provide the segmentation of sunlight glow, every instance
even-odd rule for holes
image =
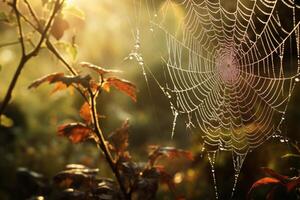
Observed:
[[[75,0],[65,0],[67,6],[70,6],[75,4]]]

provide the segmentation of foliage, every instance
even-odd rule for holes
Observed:
[[[81,94],[85,101],[81,107],[79,113],[82,118],[83,122],[74,122],[62,125],[58,127],[58,135],[67,137],[73,143],[77,143],[92,139],[100,148],[103,152],[107,161],[116,177],[117,181],[102,179],[97,179],[96,176],[89,176],[90,170],[82,166],[76,165],[75,169],[71,169],[67,166],[65,171],[61,172],[54,178],[63,189],[67,189],[67,193],[71,198],[75,196],[80,199],[102,199],[104,195],[106,199],[129,199],[134,198],[153,199],[157,191],[160,182],[166,183],[169,187],[171,191],[175,193],[175,186],[173,182],[173,176],[167,173],[163,166],[155,164],[160,157],[165,156],[171,159],[183,157],[189,160],[193,160],[193,153],[170,147],[162,147],[152,146],[149,155],[148,162],[134,162],[128,150],[129,142],[129,121],[125,121],[121,128],[117,129],[108,136],[108,140],[105,139],[99,124],[99,116],[96,105],[98,95],[104,90],[109,92],[108,87],[113,86],[130,97],[134,101],[136,101],[136,89],[135,85],[126,80],[120,79],[114,76],[112,77],[108,75],[117,71],[112,70],[108,70],[86,62],[80,66],[92,68],[97,74],[96,79],[92,78],[94,74],[83,76],[79,75],[73,76],[66,76],[62,73],[56,73],[45,76],[33,82],[29,87],[29,89],[37,87],[46,82],[50,84],[62,84],[66,87],[56,86],[55,90],[69,87],[73,87]],[[79,190],[83,184],[85,190]]]
[[[116,179],[98,178],[98,169],[91,169],[83,165],[71,164],[53,178],[53,182],[46,182],[39,173],[20,168],[17,175],[22,178],[18,181],[24,185],[34,186],[28,190],[34,192],[32,194],[24,189],[25,193],[22,198],[27,198],[33,195],[53,195],[55,199],[130,199],[135,198],[154,199],[160,182],[166,183],[175,195],[175,188],[172,175],[167,172],[162,165],[156,165],[157,160],[164,155],[171,159],[179,157],[184,157],[189,160],[193,159],[191,153],[169,147],[153,147],[149,155],[148,162],[135,162],[132,158],[128,149],[129,143],[129,122],[127,121],[118,129],[113,132],[105,139],[106,135],[102,132],[99,121],[101,117],[97,110],[97,105],[98,98],[102,91],[110,92],[111,88],[114,88],[130,97],[135,102],[137,101],[136,86],[130,82],[116,76],[120,71],[103,68],[87,62],[80,62],[79,67],[91,69],[94,73],[86,75],[80,72],[67,62],[57,48],[62,44],[61,40],[65,33],[70,27],[69,23],[64,17],[64,13],[72,13],[84,20],[84,13],[78,8],[69,6],[64,0],[42,1],[42,11],[44,16],[48,16],[48,18],[41,17],[29,1],[20,2],[15,0],[6,2],[8,9],[7,13],[1,11],[1,21],[16,24],[19,37],[19,41],[2,45],[7,46],[20,44],[21,54],[20,61],[10,83],[0,108],[1,126],[12,126],[13,122],[3,114],[11,99],[12,94],[19,78],[28,61],[39,55],[41,49],[45,48],[61,61],[70,73],[58,72],[52,73],[36,80],[29,85],[29,89],[37,88],[42,84],[47,83],[55,85],[51,94],[68,88],[77,91],[85,100],[78,113],[83,120],[60,125],[57,130],[59,136],[65,136],[74,144],[92,140],[102,152]],[[63,45],[76,61],[76,46],[74,37],[71,43]],[[8,17],[11,8],[14,17]],[[34,37],[39,35],[40,39],[36,42]],[[27,35],[28,29],[31,29],[31,34]],[[34,47],[31,50],[27,42]],[[53,43],[52,39],[59,41]]]
[[[0,171],[5,175],[0,182],[0,199],[4,190],[19,199],[38,199],[42,196],[57,199],[92,199],[141,198],[150,199],[154,197],[162,198],[170,194],[171,198],[183,199],[182,193],[189,199],[207,199],[209,195],[214,195],[212,189],[212,178],[209,173],[202,173],[209,170],[209,165],[199,152],[195,157],[191,152],[171,147],[176,141],[182,149],[189,145],[192,139],[196,144],[190,148],[196,153],[202,148],[197,133],[188,138],[183,134],[176,135],[176,140],[170,142],[168,132],[170,128],[166,125],[169,118],[161,115],[167,113],[169,106],[162,98],[158,98],[153,88],[154,97],[149,98],[147,91],[148,83],[139,82],[139,94],[136,85],[118,76],[125,74],[118,70],[105,68],[86,62],[77,62],[83,58],[78,57],[79,51],[88,51],[83,60],[93,60],[93,62],[111,62],[116,57],[108,55],[116,46],[109,36],[105,36],[105,41],[109,40],[107,46],[95,39],[105,31],[97,31],[95,36],[89,35],[83,39],[86,45],[84,50],[77,42],[79,37],[67,15],[72,15],[81,20],[86,20],[85,13],[78,7],[66,4],[64,0],[44,0],[42,5],[36,1],[5,0],[0,2],[0,32],[3,37],[0,45],[0,49],[13,48],[19,57],[9,64],[0,63],[0,73],[3,74],[0,93],[4,95],[0,110],[0,145],[0,153],[2,160],[0,164]],[[297,183],[291,191],[292,195],[297,190],[298,182],[294,182],[294,176],[287,176],[285,180],[274,177],[263,179],[252,188],[248,198],[254,197],[261,188],[274,182],[273,186],[279,190],[285,190],[288,182]],[[58,93],[50,99],[42,89],[34,93],[30,91],[25,101],[23,87],[15,88],[17,84],[21,85],[41,73],[45,74],[49,74],[33,82],[28,88],[33,89],[48,84],[53,88],[50,94]],[[109,131],[109,125],[119,123],[123,110],[133,112],[135,119],[130,118],[136,126],[129,127],[129,121],[125,121],[122,126],[114,131]],[[122,100],[112,95],[114,89],[124,94],[136,103],[136,112],[131,105],[122,106]],[[65,163],[73,163],[76,156],[76,163],[84,163],[84,165],[73,164],[67,166],[50,180],[45,179],[58,168],[62,169]],[[77,91],[85,101],[77,101],[77,96],[65,95],[57,92],[65,90]],[[223,178],[226,182],[230,178],[226,170],[224,157],[220,156]],[[18,168],[14,181],[14,169],[24,165],[37,171],[42,171],[45,176],[24,168]],[[161,65],[153,56],[151,49],[148,56],[153,65]],[[53,130],[57,128],[57,135],[68,140],[51,139]],[[150,145],[147,159],[143,154],[146,143],[163,145]],[[240,187],[240,199],[244,199],[245,193],[250,187]],[[225,184],[224,188],[219,184],[219,190],[227,192],[231,189],[231,184]],[[126,68],[126,79],[131,79],[127,72],[137,73],[135,68]],[[298,152],[285,155],[285,159],[298,158]],[[259,156],[265,158],[275,156],[272,150]],[[98,157],[97,151],[92,147],[95,143],[104,156]],[[12,42],[2,43],[5,39],[4,35],[11,35]],[[252,169],[244,173],[254,176],[258,170]],[[178,122],[178,130],[186,131],[186,127]],[[117,37],[126,45],[124,32],[120,31],[123,37]],[[31,97],[36,94],[40,95],[40,102]],[[99,106],[108,113],[97,113]],[[67,145],[69,140],[78,145],[74,147]],[[98,24],[112,22],[104,18]],[[95,47],[96,43],[104,46],[104,50]],[[22,111],[13,112],[9,109],[18,109],[22,106]],[[93,99],[106,92],[106,95],[101,95],[101,101]],[[117,102],[118,106],[111,106],[109,102]],[[23,116],[17,116],[24,111],[29,111]],[[110,117],[108,121],[104,120],[104,114]],[[241,185],[252,180],[246,178]],[[111,155],[111,162],[104,160]],[[95,13],[87,13],[88,19]],[[77,113],[78,117],[73,117],[75,108]],[[17,71],[7,74],[8,69]],[[129,4],[119,1],[115,4]],[[137,134],[130,135],[130,129]],[[56,69],[57,65],[66,69]],[[27,130],[27,122],[32,125]],[[10,184],[15,187],[2,187]],[[65,121],[59,126],[55,123]],[[6,80],[12,74],[11,81]],[[38,124],[38,130],[32,124]],[[14,102],[19,104],[11,104],[14,96]],[[141,96],[145,99],[137,101]],[[106,165],[111,169],[108,173]],[[298,115],[293,117],[296,122]],[[153,102],[157,108],[153,109]],[[298,105],[298,100],[293,104]],[[97,16],[93,16],[94,22]],[[121,8],[118,13],[125,9]]]
[[[299,199],[300,197],[299,191],[300,181],[299,171],[297,170],[298,171],[296,176],[291,177],[283,175],[280,174],[269,168],[264,167],[262,170],[268,176],[260,179],[253,183],[253,184],[248,193],[247,198],[250,199],[256,199],[255,194],[262,191],[266,191],[263,193],[266,199],[270,200],[283,199]],[[290,154],[290,153],[283,156],[282,157],[283,159],[290,158],[295,159],[299,159],[299,152],[300,154],[299,147],[295,144],[293,144],[297,152],[297,154]],[[290,169],[295,169],[294,167]]]

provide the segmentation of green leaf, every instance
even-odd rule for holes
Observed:
[[[60,41],[59,40],[56,44],[56,46],[60,48],[68,54],[73,60],[74,62],[77,58],[78,52],[78,46],[76,44],[72,44],[68,42]]]
[[[81,9],[76,6],[72,5],[68,5],[70,6],[65,7],[63,11],[64,14],[67,14],[75,16],[83,20],[85,20],[85,14]]]
[[[14,124],[13,120],[9,118],[5,115],[1,115],[0,118],[0,126],[2,126],[8,128],[12,127]]]
[[[78,49],[77,48],[78,46],[76,44],[72,45],[70,44],[67,48],[67,52],[69,53],[73,60],[74,62],[76,60],[78,53]]]

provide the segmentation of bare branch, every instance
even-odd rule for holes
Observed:
[[[37,16],[30,3],[26,0],[24,0],[25,3],[27,7],[30,12],[31,15],[37,24],[39,24],[38,16]]]
[[[26,51],[24,42],[23,33],[22,24],[20,18],[20,13],[17,7],[18,6],[17,3],[18,5],[18,0],[14,0],[12,4],[12,7],[15,13],[17,21],[18,27],[19,38],[21,46],[22,54],[22,56],[25,56],[26,55]]]
[[[47,36],[49,30],[52,24],[54,18],[61,8],[64,2],[64,0],[61,1],[59,0],[56,1],[55,6],[50,17],[49,18],[46,26],[42,33],[39,41],[35,48],[28,54],[26,54],[25,49],[23,34],[22,25],[20,19],[20,12],[18,9],[17,4],[17,0],[14,0],[12,4],[10,4],[13,8],[14,11],[17,18],[21,45],[22,49],[22,56],[20,60],[19,64],[9,85],[8,89],[6,93],[3,101],[0,108],[0,116],[3,114],[7,106],[11,99],[12,93],[14,89],[20,75],[28,60],[34,56],[36,56],[39,51],[42,44],[45,40]]]

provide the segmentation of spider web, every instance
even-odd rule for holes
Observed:
[[[166,55],[162,56],[164,77],[163,81],[158,80],[149,67],[149,72],[169,100],[174,117],[172,136],[174,134],[177,119],[179,115],[185,115],[187,119],[186,125],[190,128],[199,129],[202,135],[211,165],[216,189],[216,179],[214,173],[214,165],[217,150],[232,151],[235,173],[234,191],[240,170],[247,153],[261,145],[271,137],[279,137],[280,127],[284,119],[288,104],[296,83],[300,81],[299,73],[300,67],[300,3],[292,0],[235,0],[231,1],[221,0],[167,0],[158,2],[153,0],[134,0],[135,5],[140,5],[142,1],[146,3],[148,9],[151,26],[150,30],[153,34],[162,33],[164,37]],[[131,55],[137,58],[145,74],[146,70],[138,44]],[[170,16],[176,17],[179,22],[175,25],[170,26]],[[139,36],[138,31],[135,35],[139,44]]]

